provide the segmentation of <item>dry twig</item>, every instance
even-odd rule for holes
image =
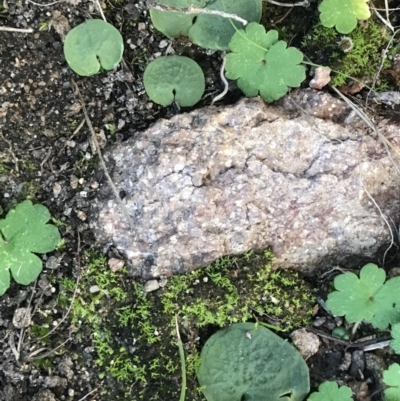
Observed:
[[[245,26],[248,24],[248,21],[240,17],[235,14],[232,14],[217,10],[212,10],[205,8],[199,8],[192,6],[185,8],[179,8],[167,6],[163,4],[159,3],[155,3],[151,7],[155,9],[160,11],[164,11],[177,12],[185,14],[205,14],[214,15],[238,21]]]
[[[21,28],[16,28],[10,27],[0,26],[0,31],[10,32],[21,33],[32,33],[35,31],[31,28],[25,28],[27,29]]]
[[[98,157],[102,168],[115,197],[115,199],[121,211],[124,215],[127,223],[132,230],[134,227],[134,223],[127,209],[121,200],[117,189],[111,178],[102,155],[100,147],[93,127],[88,115],[86,108],[85,103],[79,90],[78,86],[74,80],[72,80],[72,83],[80,100],[87,125],[91,133],[92,140],[95,145]]]

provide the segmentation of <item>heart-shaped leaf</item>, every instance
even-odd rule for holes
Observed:
[[[237,29],[243,28],[243,24],[238,21],[216,15],[207,14],[207,13],[186,14],[174,11],[161,11],[153,8],[149,10],[154,27],[169,37],[174,37],[180,35],[188,36],[193,43],[204,48],[218,50],[227,50],[230,40],[235,32],[234,24]],[[243,19],[248,22],[259,22],[261,18],[262,8],[262,0],[216,0],[212,1],[200,0],[160,0],[159,3],[177,9],[192,6],[235,15]]]
[[[106,70],[111,70],[117,66],[121,60],[124,48],[122,36],[116,28],[103,20],[93,19],[88,20],[74,28],[66,35],[64,46],[64,56],[71,69],[78,74],[82,76],[88,76],[93,75],[99,72],[101,67]]]
[[[265,327],[251,323],[236,323],[230,327],[217,332],[208,339],[201,352],[201,364],[197,372],[197,376],[200,384],[204,389],[204,395],[208,401],[240,401],[244,400],[261,401],[269,400],[292,401],[302,401],[309,391],[309,374],[307,365],[295,348]]]
[[[200,100],[204,92],[205,84],[204,75],[199,65],[194,61],[189,58],[182,56],[164,56],[156,59],[149,63],[145,71],[143,80],[146,92],[153,101],[164,106],[170,105],[174,100],[182,107],[192,106]]]

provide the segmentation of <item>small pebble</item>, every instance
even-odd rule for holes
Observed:
[[[305,329],[300,329],[295,331],[291,334],[291,338],[295,346],[303,358],[307,359],[318,352],[320,344],[319,337],[313,333],[309,332]]]
[[[17,308],[14,313],[12,322],[13,322],[14,327],[18,329],[29,327],[29,326],[31,322],[31,316],[30,309],[28,308]]]
[[[146,293],[158,290],[160,288],[159,283],[157,280],[150,280],[148,281],[147,281],[144,287],[144,290]]]

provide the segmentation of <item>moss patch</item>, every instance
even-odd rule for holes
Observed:
[[[345,37],[337,32],[334,28],[327,28],[319,24],[314,27],[311,34],[305,37],[302,44],[302,49],[311,59],[315,63],[328,66],[332,69],[341,73],[332,73],[333,77],[331,83],[334,86],[339,86],[344,84],[351,77],[359,79],[367,84],[371,83],[374,76],[379,69],[382,59],[382,52],[388,44],[390,37],[385,26],[370,19],[365,26],[358,25],[352,32]],[[382,90],[386,88],[386,81],[380,81],[378,85],[377,89]],[[386,59],[383,69],[390,67],[390,61]]]
[[[199,351],[210,335],[221,327],[240,321],[258,321],[280,331],[286,331],[309,324],[314,300],[309,288],[296,272],[271,270],[271,253],[267,251],[262,253],[248,253],[239,257],[224,257],[207,267],[185,275],[171,277],[164,287],[153,293],[146,294],[142,283],[128,281],[124,270],[114,273],[109,270],[105,257],[96,253],[87,254],[84,261],[85,267],[73,307],[72,323],[79,327],[80,322],[90,326],[99,370],[99,377],[107,381],[103,388],[109,399],[135,401],[144,400],[179,399],[181,375],[174,316],[178,316],[179,328],[185,350],[188,379],[187,400],[203,400],[194,374],[199,363]],[[75,287],[73,280],[62,280],[59,304],[65,308]]]

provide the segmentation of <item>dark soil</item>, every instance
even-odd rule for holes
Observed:
[[[91,261],[90,256],[96,246],[87,219],[89,206],[100,185],[104,184],[103,172],[97,166],[98,160],[86,124],[78,129],[85,118],[71,80],[75,80],[84,99],[94,128],[103,147],[113,145],[137,134],[159,118],[167,118],[180,112],[175,106],[163,108],[150,101],[144,90],[142,80],[144,70],[148,62],[166,50],[163,44],[166,39],[154,30],[150,22],[146,1],[111,0],[101,4],[106,17],[123,35],[125,42],[124,62],[114,71],[83,78],[76,76],[68,67],[63,56],[63,38],[68,30],[89,18],[100,18],[94,3],[74,1],[39,6],[28,1],[0,0],[0,26],[34,29],[32,33],[0,32],[0,206],[5,213],[20,201],[28,199],[47,206],[58,225],[65,245],[58,250],[43,257],[44,269],[36,283],[26,287],[12,283],[11,288],[0,299],[0,401],[108,400],[110,396],[102,395],[104,391],[111,392],[115,400],[127,390],[104,372],[94,348],[92,327],[87,321],[73,321],[73,310],[63,319],[70,303],[60,301],[60,296],[67,294],[67,301],[71,301],[73,292],[65,292],[60,283],[66,279],[78,280]],[[314,387],[324,379],[370,383],[372,391],[379,388],[375,373],[360,375],[358,369],[353,376],[347,376],[338,370],[347,347],[327,340],[319,354],[309,359]],[[298,46],[318,17],[315,3],[307,10],[300,7],[288,10],[270,5],[270,27],[281,30],[287,40]],[[195,107],[209,105],[212,98],[222,90],[219,74],[222,56],[217,52],[209,53],[185,41],[171,41],[176,53],[192,57],[200,64],[207,78],[205,96]],[[28,328],[16,328],[13,319],[18,308],[31,308],[31,322]],[[115,344],[125,344],[132,340],[130,333],[126,330],[116,334]],[[224,103],[233,103],[240,95],[233,85]],[[178,373],[167,383],[179,389],[180,378]],[[81,291],[91,292],[89,287],[79,287]],[[333,324],[330,317],[324,329]],[[94,283],[82,280],[83,286]],[[40,338],[54,328],[52,334]],[[380,392],[373,399],[380,400]],[[211,334],[205,329],[203,335]]]

